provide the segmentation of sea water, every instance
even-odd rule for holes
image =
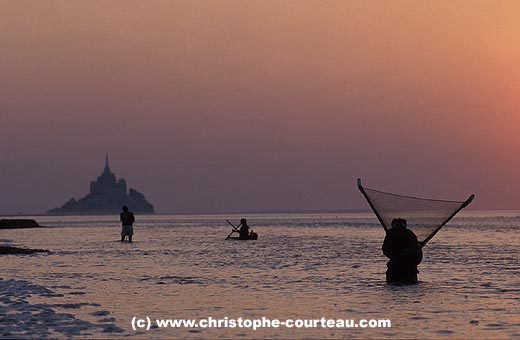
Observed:
[[[0,338],[70,338],[382,338],[520,338],[520,212],[469,212],[461,213],[436,235],[425,248],[419,276],[420,283],[412,286],[390,286],[385,283],[386,259],[380,251],[385,232],[371,213],[202,215],[136,215],[134,243],[121,243],[118,216],[33,216],[45,229],[0,230],[0,244],[51,250],[49,254],[2,256],[0,282]],[[280,327],[276,328],[159,328],[153,323],[158,319],[208,319],[295,319],[391,320],[391,328]],[[240,217],[246,217],[250,226],[260,235],[257,241],[224,240],[231,230],[225,219],[238,223]],[[146,331],[147,316],[152,326]]]

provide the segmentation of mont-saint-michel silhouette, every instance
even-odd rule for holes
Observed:
[[[98,176],[96,180],[90,183],[90,192],[85,196],[78,200],[72,198],[60,207],[49,210],[46,214],[95,214],[118,213],[123,205],[129,206],[133,212],[154,214],[154,210],[153,205],[147,201],[143,194],[132,188],[127,191],[126,179],[122,178],[117,179],[115,175],[111,170],[109,164],[108,155],[107,155],[103,172]]]

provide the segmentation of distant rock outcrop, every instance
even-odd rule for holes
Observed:
[[[42,228],[35,220],[31,219],[1,219],[0,222],[0,229],[12,229],[31,228]]]
[[[46,249],[31,249],[14,247],[4,246],[0,246],[0,255],[7,255],[12,254],[16,255],[21,254],[31,254],[44,252],[48,253],[50,251]]]
[[[48,211],[47,214],[103,214],[107,213],[111,214],[120,212],[123,205],[127,205],[131,211],[138,213],[154,213],[153,205],[148,202],[143,194],[134,189],[130,188],[128,192],[126,182],[123,178],[117,179],[115,175],[110,169],[107,155],[104,170],[98,178],[90,183],[90,193],[78,200],[72,198],[60,207]]]

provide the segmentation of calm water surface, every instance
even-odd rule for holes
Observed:
[[[0,337],[76,337],[97,338],[114,337],[147,338],[455,338],[520,338],[520,216],[520,212],[464,212],[453,220],[425,247],[419,285],[394,288],[385,284],[386,258],[380,253],[384,232],[372,214],[266,214],[245,216],[260,237],[258,241],[224,241],[230,230],[225,218],[238,222],[239,215],[170,215],[136,216],[134,244],[120,243],[118,216],[35,217],[40,224],[52,227],[39,230],[0,230],[0,243],[52,250],[49,255],[3,256],[0,286]],[[393,327],[376,329],[305,329],[287,328],[251,330],[247,329],[163,329],[153,328],[148,331],[133,331],[131,321],[134,316],[156,318],[231,318],[312,319],[324,317],[335,319],[390,319]]]

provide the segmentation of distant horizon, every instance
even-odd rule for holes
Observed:
[[[248,215],[279,214],[373,214],[373,211],[369,210],[348,210],[338,211],[334,210],[308,211],[281,211],[242,211],[228,212],[224,211],[218,212],[158,212],[150,214],[148,213],[135,214],[138,216],[171,215],[241,215],[239,214]],[[16,217],[45,216],[49,217],[72,216],[118,216],[118,213],[110,214],[57,214],[35,213],[11,214],[6,214],[0,213],[0,217]],[[478,213],[507,212],[511,213],[518,212],[520,213],[520,209],[473,209],[469,206],[457,214],[460,215],[464,215],[468,213]]]
[[[233,215],[242,214],[303,214],[324,213],[328,213],[332,214],[337,213],[369,213],[372,211],[366,210],[349,210],[339,211],[333,210],[311,211],[297,210],[289,211],[280,210],[276,211],[229,211],[211,212],[207,211],[195,212],[166,212],[144,213],[135,213],[135,215],[140,215],[144,216],[149,215],[151,216],[156,215],[222,215],[229,214]],[[64,216],[102,216],[115,215],[110,213],[102,214],[95,213],[89,214],[58,214],[36,213],[10,214],[4,214],[0,213],[0,216],[57,216],[55,217]],[[130,212],[132,210],[130,206],[129,208]]]

